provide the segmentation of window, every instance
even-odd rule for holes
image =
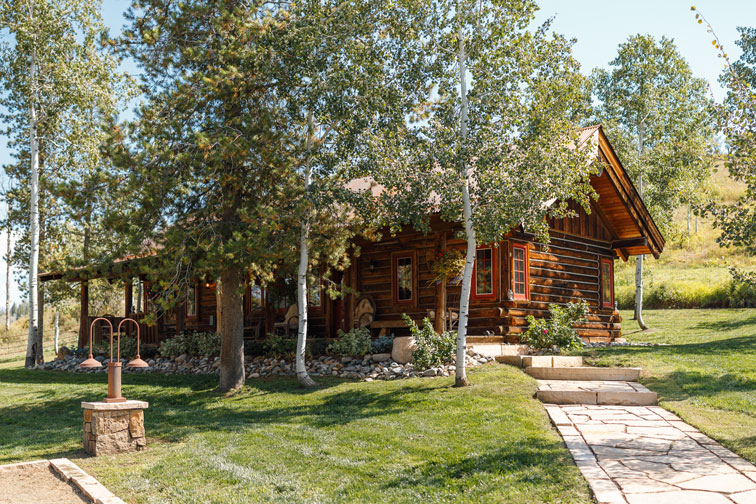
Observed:
[[[477,298],[495,298],[496,292],[496,287],[494,281],[495,277],[495,259],[493,247],[481,247],[476,252],[476,258],[474,268],[474,274],[475,282],[473,295]]]
[[[187,287],[186,296],[185,306],[185,310],[186,317],[197,317],[197,289],[196,284],[192,284]]]
[[[514,299],[528,299],[528,265],[527,248],[525,245],[513,244],[512,257],[512,289]]]
[[[605,307],[613,307],[614,305],[613,267],[613,262],[608,259],[601,259],[601,284],[602,306]]]
[[[319,282],[315,283],[308,283],[308,306],[315,308],[319,308],[322,306],[321,293],[321,287]]]
[[[416,297],[415,289],[414,268],[415,262],[414,257],[414,253],[406,253],[408,254],[396,255],[393,259],[393,278],[394,300],[396,304],[408,304],[414,302]]]
[[[264,296],[262,286],[254,284],[250,284],[249,289],[249,297],[250,311],[257,310],[262,309]]]

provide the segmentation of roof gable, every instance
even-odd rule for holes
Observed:
[[[623,259],[633,255],[650,254],[658,258],[664,247],[665,241],[644,203],[600,125],[580,130],[590,132],[602,170],[598,175],[591,177],[590,183],[598,195],[597,210],[602,215],[614,238],[612,246]]]

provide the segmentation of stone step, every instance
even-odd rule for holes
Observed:
[[[656,405],[658,395],[637,382],[619,381],[612,381],[546,380],[538,380],[538,389],[536,397],[544,403],[557,404],[623,405],[632,406],[641,406]]]
[[[480,354],[497,358],[505,356],[518,357],[518,358],[529,351],[528,345],[499,343],[483,342],[474,342],[470,344],[468,338],[468,348],[472,349],[475,352]]]
[[[497,362],[513,365],[526,368],[533,367],[558,368],[577,367],[581,367],[583,363],[581,356],[543,356],[515,355],[505,353],[496,357]],[[504,345],[504,347],[514,347],[517,345]],[[524,344],[526,350],[528,349]]]
[[[608,381],[617,381],[638,382],[640,375],[641,368],[619,368],[597,367],[581,367],[527,367],[524,372],[537,379],[551,380]]]

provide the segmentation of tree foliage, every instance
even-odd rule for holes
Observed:
[[[679,53],[673,40],[666,37],[657,40],[649,35],[634,35],[619,46],[617,56],[609,64],[611,69],[595,69],[592,75],[593,96],[599,101],[595,114],[598,121],[605,123],[624,166],[638,187],[642,183],[643,199],[658,226],[664,231],[671,231],[673,212],[683,204],[697,204],[703,200],[711,172],[715,145],[714,135],[713,105],[708,95],[708,87],[705,80],[694,76],[688,64]]]
[[[739,27],[740,39],[736,42],[742,52],[738,61],[732,62],[713,28],[700,12],[696,12],[695,16],[699,24],[704,24],[712,39],[712,45],[726,65],[720,79],[728,92],[724,103],[717,108],[719,124],[724,133],[727,149],[726,165],[732,178],[746,184],[745,194],[733,204],[722,204],[711,201],[705,209],[714,217],[714,226],[722,232],[717,240],[721,246],[739,246],[751,254],[756,254],[756,29],[751,27]],[[751,272],[743,272],[736,269],[730,269],[736,281],[756,284],[756,276]],[[696,11],[695,6],[690,9]]]
[[[467,247],[457,339],[457,384],[467,384],[464,363],[470,288],[476,245],[499,242],[510,231],[521,228],[536,235],[541,241],[548,242],[548,218],[571,215],[566,203],[573,199],[588,208],[593,192],[587,180],[592,170],[587,149],[577,145],[577,125],[588,108],[584,83],[571,52],[572,41],[550,31],[549,21],[535,30],[528,29],[537,7],[534,1],[439,1],[427,3],[424,40],[428,41],[429,62],[425,106],[418,107],[410,117],[408,133],[383,143],[380,153],[392,159],[373,172],[376,180],[387,189],[382,194],[382,206],[396,229],[407,223],[427,231],[429,210],[437,209],[445,220],[464,223]]]
[[[4,167],[8,177],[16,182],[5,194],[9,204],[8,223],[20,235],[12,259],[17,264],[27,266],[28,291],[31,299],[30,340],[41,337],[37,319],[37,302],[44,303],[44,296],[38,293],[36,278],[39,266],[46,269],[69,265],[72,257],[82,264],[81,242],[76,231],[82,228],[84,219],[78,218],[82,207],[78,202],[84,193],[76,185],[101,167],[102,123],[116,113],[124,80],[117,70],[117,62],[102,51],[99,43],[103,28],[99,11],[101,3],[76,0],[37,0],[26,2],[0,2],[0,33],[3,37],[0,53],[0,70],[2,119],[7,126],[6,134],[10,139],[9,146],[16,161]],[[61,284],[47,293],[52,300],[71,294],[65,285]],[[90,204],[88,215],[90,226],[96,212],[94,204]],[[41,350],[35,359],[41,359]]]

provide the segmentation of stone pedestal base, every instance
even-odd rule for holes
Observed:
[[[114,454],[122,452],[142,449],[146,444],[143,409],[148,408],[148,403],[144,401],[129,400],[119,403],[91,402],[81,402],[84,410],[84,425],[83,442],[84,450],[89,454],[94,456]]]

